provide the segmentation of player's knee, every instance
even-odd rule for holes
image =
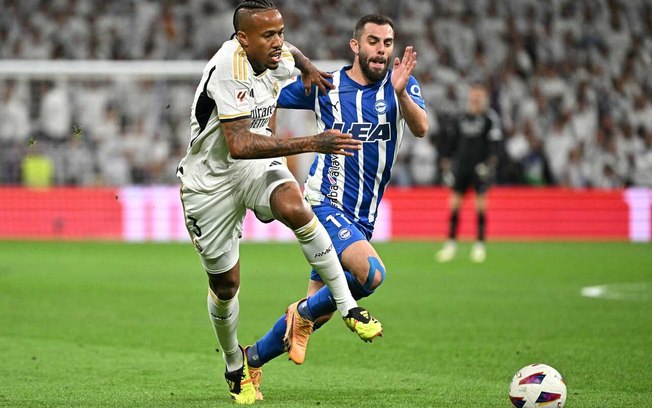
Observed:
[[[299,189],[289,183],[285,183],[276,189],[273,194],[271,200],[272,212],[275,218],[294,230],[305,225],[311,220],[313,216],[312,212],[305,201],[302,197]]]
[[[226,274],[217,275],[213,274],[209,274],[209,285],[210,289],[215,295],[218,299],[223,300],[228,300],[233,298],[237,294],[239,287],[239,283],[237,279],[231,278],[227,276],[222,276]]]
[[[366,274],[358,274],[356,279],[350,272],[345,272],[350,289],[352,294],[356,300],[369,296],[374,293],[375,289],[384,281],[386,273],[385,268],[377,257],[371,256],[368,259],[368,270]]]
[[[372,292],[378,287],[380,286],[385,279],[386,271],[381,261],[377,257],[371,256],[368,258],[369,264],[369,270],[366,281],[363,284],[363,288],[364,288]]]
[[[304,202],[298,197],[292,196],[287,199],[282,201],[276,201],[273,209],[275,213],[276,213],[284,218],[289,218],[294,213],[307,211]]]

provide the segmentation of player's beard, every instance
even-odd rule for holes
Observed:
[[[369,65],[370,60],[373,60],[366,54],[361,51],[358,55],[359,60],[361,69],[365,77],[371,82],[377,82],[381,80],[386,76],[389,66],[388,59],[384,58],[384,68],[380,71],[373,70]],[[381,57],[376,57],[372,59],[380,62]]]

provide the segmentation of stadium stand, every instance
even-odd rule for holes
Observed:
[[[506,138],[497,177],[498,184],[557,185],[579,188],[609,189],[652,184],[652,0],[596,0],[543,2],[534,0],[408,0],[310,1],[276,0],[285,18],[287,38],[314,60],[351,59],[347,44],[355,18],[374,11],[391,16],[399,28],[397,56],[408,43],[414,45],[419,54],[417,76],[430,109],[432,136],[426,139],[406,141],[393,182],[398,185],[434,185],[440,183],[436,148],[454,116],[464,107],[464,96],[470,80],[484,78],[490,86],[492,107],[500,114]],[[19,185],[25,181],[24,169],[39,163],[39,184],[84,185],[176,184],[174,169],[187,144],[189,111],[196,81],[127,78],[87,80],[0,77],[0,184]],[[0,21],[0,60],[74,60],[207,60],[231,33],[233,1],[191,0],[168,2],[149,0],[4,0]]]

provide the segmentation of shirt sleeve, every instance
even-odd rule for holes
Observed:
[[[278,101],[278,107],[290,109],[314,109],[314,99],[318,91],[314,85],[310,95],[306,96],[302,81],[301,80],[301,76],[297,76],[295,80],[286,85],[281,91]]]
[[[209,77],[206,88],[208,95],[215,103],[219,120],[223,122],[250,117],[252,108],[249,95],[253,87],[247,69],[245,53],[234,53],[223,59],[217,61]]]
[[[421,93],[421,89],[416,79],[411,75],[407,82],[406,90],[411,97],[414,102],[418,105],[425,111],[426,109],[426,105]]]

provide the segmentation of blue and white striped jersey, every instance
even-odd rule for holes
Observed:
[[[402,139],[405,125],[391,81],[390,69],[384,79],[376,83],[363,86],[352,80],[347,73],[349,66],[333,73],[332,81],[335,87],[326,95],[320,94],[314,86],[310,96],[306,96],[302,82],[298,80],[282,89],[278,102],[278,108],[309,109],[315,112],[318,131],[335,128],[364,142],[362,149],[351,156],[317,154],[311,167],[305,184],[304,195],[311,205],[331,205],[340,209],[352,220],[372,232],[378,207],[390,178],[392,168],[398,154]],[[425,110],[425,103],[421,95],[419,84],[414,77],[409,77],[407,92],[418,105]]]

